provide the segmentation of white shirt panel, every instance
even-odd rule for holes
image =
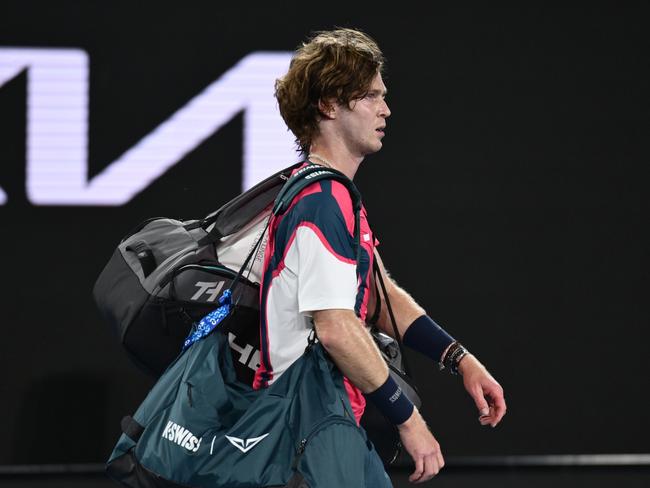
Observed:
[[[302,313],[308,313],[316,310],[337,309],[345,309],[354,310],[357,291],[356,263],[342,261],[329,250],[312,229],[306,226],[301,226],[297,229],[295,240],[293,244],[298,250],[299,265],[298,302],[298,310]]]
[[[269,287],[266,306],[270,361],[273,371],[272,383],[297,359],[304,353],[313,325],[310,312],[315,310],[338,309],[354,310],[357,289],[356,264],[341,261],[328,250],[313,230],[305,226],[301,226],[296,230],[296,235],[284,258],[284,267],[276,277],[272,279]]]

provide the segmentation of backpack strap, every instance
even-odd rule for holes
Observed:
[[[394,337],[399,349],[405,375],[411,377],[412,375],[405,354],[402,338],[399,332],[396,321],[384,281],[377,260],[377,255],[375,255],[373,262],[373,269],[375,280],[375,287],[377,286],[377,282],[379,282],[381,286],[382,292],[386,305],[388,313],[395,337]],[[381,298],[377,292],[376,298],[378,305],[377,315],[380,315],[381,305]]]
[[[287,211],[294,198],[307,187],[316,182],[327,179],[341,182],[350,192],[355,218],[354,238],[356,249],[356,261],[358,266],[361,248],[360,241],[360,217],[362,202],[360,193],[352,181],[345,174],[334,169],[313,164],[309,164],[295,172],[284,185],[276,197],[272,212],[275,217]],[[235,288],[248,266],[250,261],[256,253],[268,229],[271,219],[269,219],[263,232],[244,262],[232,284],[231,289],[234,293]]]
[[[309,164],[295,172],[284,186],[276,198],[273,210],[274,215],[278,215],[284,213],[288,208],[293,199],[306,187],[318,181],[325,179],[335,180],[341,182],[350,192],[355,213],[361,211],[361,196],[358,190],[352,181],[346,175],[339,171],[331,168],[313,164]]]
[[[356,261],[358,266],[361,248],[360,243],[360,217],[362,202],[360,193],[352,181],[346,175],[339,171],[331,168],[313,164],[310,164],[298,170],[290,179],[277,196],[273,210],[273,215],[278,215],[284,213],[288,208],[295,197],[305,188],[315,182],[326,179],[338,181],[344,185],[349,191],[352,201],[353,210],[355,218],[354,235],[354,240],[356,248]]]
[[[355,216],[355,232],[356,260],[358,265],[360,254],[360,212],[362,203],[360,194],[353,182],[342,173],[333,169],[311,164],[295,172],[288,180],[278,194],[273,207],[272,213],[275,217],[287,211],[294,198],[304,189],[314,183],[326,179],[331,179],[342,182],[350,192]],[[192,344],[211,333],[225,317],[229,315],[232,309],[236,307],[241,296],[235,294],[236,289],[252,258],[256,255],[270,224],[270,217],[260,237],[249,253],[236,276],[233,280],[229,289],[224,291],[219,300],[220,306],[204,317],[184,342],[183,350],[189,348]]]

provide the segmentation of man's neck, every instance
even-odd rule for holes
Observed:
[[[314,163],[333,168],[345,174],[348,178],[353,179],[360,165],[363,160],[363,156],[359,156],[355,157],[348,152],[339,150],[322,145],[316,144],[312,144],[309,152],[310,160]]]

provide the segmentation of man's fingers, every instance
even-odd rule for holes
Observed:
[[[445,464],[443,456],[441,450],[438,450],[436,453],[436,458],[438,462],[439,468],[440,469],[442,469],[443,468]]]
[[[471,390],[471,394],[479,411],[481,417],[487,416],[490,412],[488,403],[483,395],[483,390],[480,385],[475,388]]]
[[[409,477],[409,481],[415,483],[420,483],[431,479],[440,472],[444,465],[444,460],[441,452],[438,448],[436,451],[430,454],[421,456],[416,456],[415,463],[415,470]]]
[[[425,470],[421,481],[429,480],[435,476],[439,472],[441,468],[437,461],[437,457],[433,454],[428,456],[427,457],[425,463]]]
[[[422,476],[424,469],[424,461],[422,457],[418,456],[415,460],[414,458],[415,464],[415,471],[410,475],[409,480],[409,481],[414,482],[418,481]]]
[[[439,472],[442,467],[439,463],[436,454],[431,454],[421,458],[423,468],[422,472],[419,477],[416,478],[414,477],[415,473],[409,478],[410,481],[416,483],[421,483],[429,480],[439,473]]]
[[[503,391],[502,387],[498,383],[475,358],[467,364],[463,371],[463,379],[465,387],[467,391],[473,399],[480,415],[479,418],[480,425],[490,425],[494,427],[499,423],[505,414],[506,408]]]
[[[413,483],[421,483],[430,479],[438,473],[442,467],[443,463],[440,451],[440,446],[429,430],[417,411],[415,410],[413,416],[403,424],[398,427],[402,444],[413,460],[415,469],[409,477],[409,481]]]
[[[502,389],[497,383],[493,388],[487,389],[485,393],[489,399],[490,406],[489,419],[489,424],[494,427],[499,423],[505,414],[507,409]]]
[[[501,421],[505,414],[507,409],[505,400],[502,394],[495,397],[493,406],[495,419],[492,425],[493,427]]]
[[[493,416],[493,420],[491,424],[492,427],[494,427],[501,421],[505,414],[505,411],[497,411]]]

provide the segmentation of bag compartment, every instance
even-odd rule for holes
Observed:
[[[225,290],[231,287],[236,273],[216,262],[183,265],[169,276],[156,295],[149,297],[141,308],[140,314],[125,331],[122,341],[126,350],[140,367],[155,377],[160,376],[171,362],[180,354],[184,342],[195,323],[219,306],[219,299]],[[232,333],[231,343],[234,350],[241,349],[235,362],[238,376],[242,381],[249,380],[251,385],[254,372],[250,364],[256,367],[259,356],[253,357],[254,351],[258,349],[259,341],[258,308],[259,286],[243,279],[238,286],[234,301],[238,301],[234,313],[239,317],[237,321],[227,321],[231,328],[225,327],[222,331]],[[247,343],[256,338],[255,344]]]
[[[392,484],[372,443],[368,439],[364,430],[357,426],[355,422],[347,416],[331,416],[318,423],[310,433],[301,440],[298,444],[293,464],[296,474],[300,474],[305,488],[340,486],[352,488],[392,488]],[[345,456],[340,456],[336,446],[345,446]]]

